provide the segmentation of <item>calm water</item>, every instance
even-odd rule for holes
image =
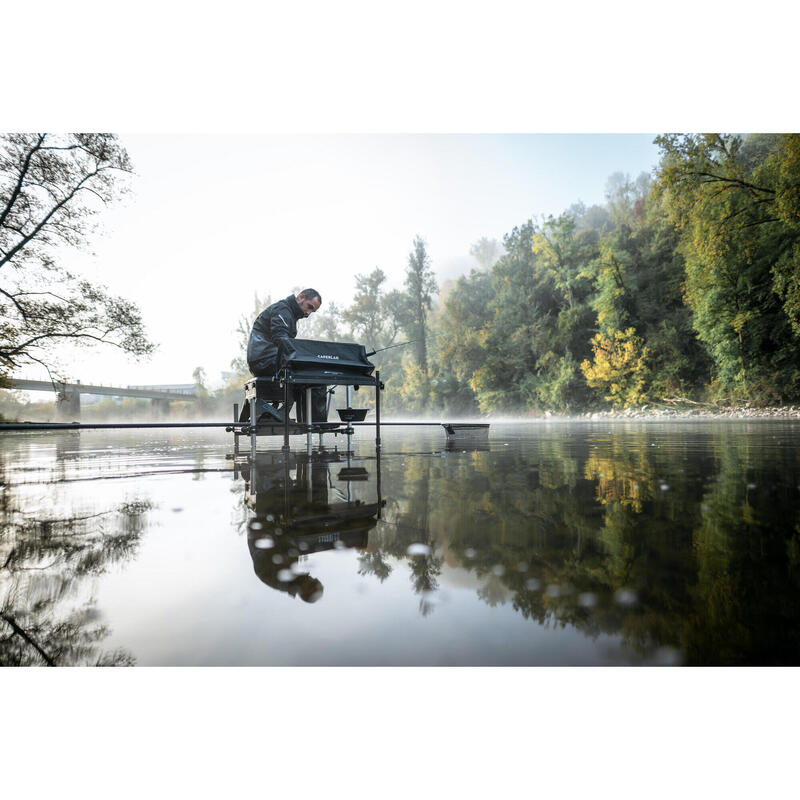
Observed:
[[[261,439],[254,464],[244,440],[237,456],[231,435],[216,431],[11,433],[0,437],[2,491],[0,549],[0,664],[264,665],[737,665],[800,664],[800,423],[729,422],[493,424],[488,442],[448,446],[441,428],[386,431],[380,461],[367,430],[354,437],[350,456],[342,436],[307,456],[303,437],[292,438],[295,453],[284,459],[279,440]]]

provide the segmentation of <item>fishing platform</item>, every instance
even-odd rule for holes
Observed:
[[[293,351],[281,358],[278,369],[273,377],[256,377],[245,383],[245,399],[241,414],[234,404],[234,416],[239,427],[233,430],[235,436],[249,436],[254,454],[258,436],[283,436],[283,452],[289,452],[289,436],[306,435],[307,449],[311,450],[313,434],[322,434],[346,435],[349,442],[356,426],[375,426],[375,448],[381,449],[381,393],[385,387],[368,356],[365,346],[354,343],[342,343],[295,339],[292,343]],[[384,422],[383,425],[441,425],[449,438],[487,436],[490,424]],[[363,388],[374,388],[374,421],[364,422],[370,409],[351,407],[351,391],[358,391]],[[340,421],[328,421],[335,387],[345,387],[346,407],[336,409]],[[327,393],[323,411],[314,403],[312,395],[315,387],[324,387]],[[287,412],[295,404],[297,419],[292,420]],[[274,419],[282,410],[283,422]]]
[[[244,401],[240,410],[238,402],[233,405],[233,422],[63,423],[0,423],[0,431],[153,428],[223,427],[234,434],[236,446],[241,436],[249,437],[251,453],[255,455],[258,436],[283,437],[283,452],[289,452],[290,436],[305,435],[307,451],[311,451],[313,435],[329,434],[347,436],[348,449],[356,427],[375,427],[375,449],[381,449],[381,428],[387,426],[442,427],[449,442],[471,442],[488,438],[489,423],[473,423],[381,421],[381,393],[385,387],[369,356],[381,351],[366,352],[364,345],[300,339],[292,339],[292,351],[282,356],[274,376],[249,378],[244,387]],[[367,421],[366,417],[373,409],[352,407],[352,392],[374,389],[374,419]],[[339,421],[329,421],[333,396],[337,387],[344,387],[346,406],[336,410]],[[324,389],[325,403],[314,401]],[[292,420],[286,410],[296,408],[296,417]]]

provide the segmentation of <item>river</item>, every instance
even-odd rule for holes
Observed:
[[[0,439],[2,537],[0,541],[0,664],[12,665],[797,665],[800,661],[800,429],[798,421],[590,421],[493,424],[487,440],[449,442],[441,428],[385,429],[379,459],[369,429],[358,430],[349,451],[346,438],[329,436],[308,455],[304,438],[293,438],[293,453],[283,456],[279,439],[261,438],[255,461],[246,442],[235,452],[233,435],[214,430],[105,431],[5,433]]]

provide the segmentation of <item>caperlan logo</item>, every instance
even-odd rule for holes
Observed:
[[[337,355],[327,355],[319,354],[318,353],[317,358],[335,360],[339,360],[339,356]]]

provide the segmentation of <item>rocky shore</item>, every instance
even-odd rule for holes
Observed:
[[[622,410],[591,411],[577,416],[583,419],[610,420],[673,420],[690,419],[694,420],[707,419],[715,420],[730,419],[767,419],[771,420],[800,419],[800,406],[793,405],[777,407],[727,407],[699,406],[695,408],[671,408],[644,406]],[[551,412],[546,412],[545,417],[554,419],[556,415]]]

